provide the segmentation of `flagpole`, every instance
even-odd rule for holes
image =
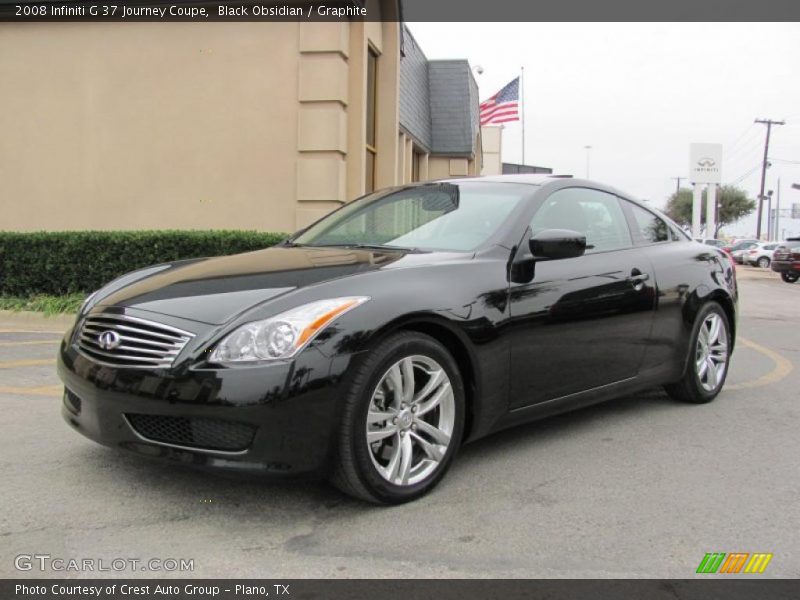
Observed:
[[[524,92],[524,66],[521,66],[520,81],[520,93],[521,115],[521,134],[522,146],[521,151],[522,159],[521,161],[524,166],[525,162],[525,115]]]

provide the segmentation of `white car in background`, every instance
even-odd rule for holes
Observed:
[[[731,255],[737,264],[744,264],[745,260],[744,258],[748,251],[754,248],[758,245],[757,241],[741,241],[728,247],[728,251]]]
[[[744,263],[764,268],[768,268],[771,263],[774,251],[781,243],[779,242],[758,242],[756,246],[745,251],[742,256]]]

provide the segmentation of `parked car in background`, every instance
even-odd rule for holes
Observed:
[[[727,252],[732,249],[738,244],[749,242],[755,244],[761,241],[754,238],[734,238],[728,242],[723,249]]]
[[[726,248],[726,244],[723,240],[708,238],[695,238],[695,241],[711,246],[725,250]]]
[[[783,280],[788,283],[795,283],[800,277],[800,238],[793,238],[781,243],[774,251],[771,263],[772,270],[780,273]]]
[[[726,248],[722,248],[725,250],[731,255],[737,264],[743,264],[744,260],[744,254],[759,244],[755,241],[750,242],[748,241],[743,241]]]
[[[765,268],[768,268],[771,263],[774,251],[780,244],[780,242],[761,242],[744,252],[743,257],[743,263]]]

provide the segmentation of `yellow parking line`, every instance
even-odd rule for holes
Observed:
[[[0,369],[11,369],[21,367],[51,365],[55,363],[54,359],[51,358],[47,359],[30,359],[10,361],[0,361]]]
[[[737,390],[761,387],[773,384],[783,379],[792,371],[793,367],[792,362],[776,352],[745,338],[739,337],[737,341],[740,345],[750,348],[762,354],[772,360],[775,364],[774,368],[768,373],[760,377],[755,379],[726,386],[726,390]]]
[[[0,334],[5,333],[18,333],[39,334],[43,333],[52,334],[63,335],[66,330],[47,330],[25,329],[14,329],[16,328],[4,329],[0,328]]]
[[[57,344],[62,340],[28,340],[24,341],[0,341],[0,347],[20,346],[33,345],[53,345]]]
[[[20,387],[0,386],[0,394],[28,395],[60,397],[63,393],[63,386],[57,385],[52,386]]]

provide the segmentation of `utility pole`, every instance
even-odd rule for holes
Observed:
[[[771,131],[772,125],[784,125],[786,121],[778,121],[770,119],[755,119],[755,123],[765,124],[767,127],[762,167],[760,190],[758,199],[757,226],[757,231],[756,236],[760,241],[761,235],[762,217],[764,194],[766,171],[768,167],[768,155]]]
[[[676,180],[676,195],[679,193],[680,189],[680,181],[687,178],[681,177],[672,177],[672,179]]]
[[[773,231],[771,239],[778,239],[780,212],[781,180],[779,176],[777,183],[776,206],[774,216],[774,222]]]

